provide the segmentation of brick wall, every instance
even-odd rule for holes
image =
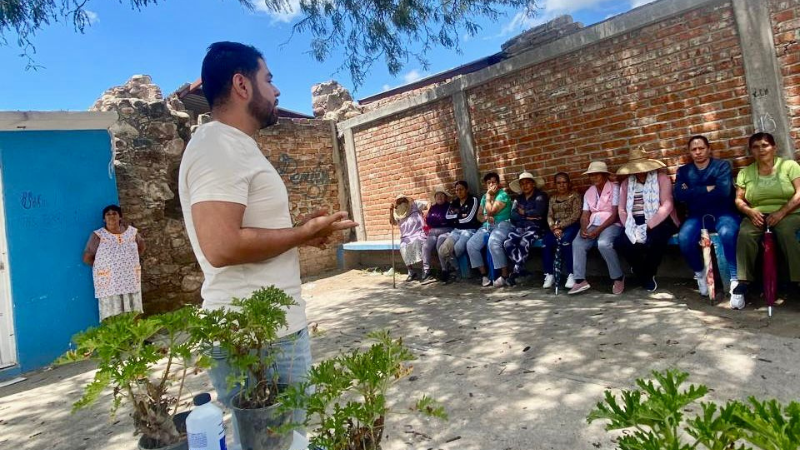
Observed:
[[[281,174],[289,194],[291,213],[294,219],[320,209],[325,208],[332,212],[346,209],[346,205],[341,204],[339,192],[340,187],[337,174],[342,166],[334,149],[334,137],[330,121],[301,119],[280,119],[278,124],[260,131],[256,139],[263,153]],[[338,233],[333,236],[327,249],[322,250],[311,247],[300,247],[301,276],[314,275],[337,268],[336,247],[345,240],[345,233]]]
[[[536,170],[552,186],[552,175],[565,170],[582,186],[588,182],[580,174],[592,159],[606,160],[613,171],[626,160],[630,147],[641,145],[654,157],[662,159],[674,174],[677,165],[684,163],[686,139],[691,135],[701,133],[710,138],[716,156],[733,160],[737,168],[747,163],[745,144],[748,133],[752,132],[749,101],[732,9],[727,2],[692,11],[683,15],[583,48],[576,52],[527,68],[474,89],[468,95],[480,173],[497,169],[506,180],[513,179],[523,168]]]
[[[388,222],[388,207],[398,193],[403,193],[418,199],[428,199],[431,190],[440,184],[450,185],[462,177],[455,120],[451,101],[447,99],[377,122],[364,130],[356,130],[354,136],[365,221],[364,225],[369,240],[389,239],[391,231]]]
[[[800,148],[800,0],[770,0],[770,7],[776,51],[783,78],[784,89],[790,122],[791,134],[795,144],[795,149]]]

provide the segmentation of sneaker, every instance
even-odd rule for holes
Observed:
[[[731,279],[730,282],[730,292],[732,295],[734,291],[739,284],[739,281],[736,279]]]
[[[591,287],[589,283],[585,280],[581,282],[576,284],[569,290],[568,294],[571,295],[577,294],[583,292],[587,290]]]
[[[564,286],[565,288],[570,289],[575,286],[575,279],[573,274],[571,273],[570,273],[567,278],[566,282]]]
[[[407,278],[406,278],[405,282],[410,282],[419,278],[419,275],[414,271],[410,271]]]
[[[705,276],[699,276],[694,279],[696,279],[699,290],[700,295],[703,296],[707,296],[709,292],[707,281]]]
[[[555,278],[553,274],[545,274],[545,277],[543,285],[543,289],[549,289],[553,287],[555,280]]]
[[[735,293],[731,295],[730,304],[730,308],[733,310],[739,310],[744,309],[745,303],[744,294],[735,294]]]
[[[481,282],[482,287],[487,287],[492,285],[492,282],[486,275],[482,276],[482,284]]]
[[[508,284],[505,279],[501,276],[500,275],[493,283],[493,287],[503,287],[508,285]]]
[[[615,280],[613,283],[612,289],[612,293],[615,295],[619,295],[623,293],[624,291],[625,285],[624,278],[620,279],[622,280]]]
[[[656,291],[658,286],[654,275],[652,278],[644,283],[644,288],[649,292],[654,292]]]
[[[423,276],[422,277],[421,282],[425,282],[433,279],[434,278],[433,275],[430,270],[427,270],[423,272]]]

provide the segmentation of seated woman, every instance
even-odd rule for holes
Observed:
[[[615,244],[618,252],[626,258],[642,287],[651,293],[657,289],[656,274],[671,236],[677,232],[680,222],[674,207],[671,181],[665,170],[665,164],[660,161],[647,158],[643,149],[640,147],[632,150],[629,161],[616,172],[618,176],[624,177],[620,187],[619,217],[624,227],[624,233],[617,237]]]
[[[434,202],[431,206],[426,217],[427,229],[427,237],[423,246],[422,252],[422,259],[423,271],[422,282],[426,281],[432,278],[431,269],[431,256],[434,250],[438,250],[446,239],[453,226],[455,219],[448,219],[447,215],[450,205],[448,201],[449,195],[443,187],[439,187],[433,191]],[[440,258],[440,262],[442,270],[446,270],[446,261]]]
[[[522,172],[517,180],[512,181],[509,185],[510,189],[518,194],[512,203],[511,222],[513,227],[503,245],[507,255],[514,263],[512,277],[520,274],[529,256],[530,248],[536,240],[542,238],[547,229],[546,223],[549,200],[548,194],[540,189],[545,184],[542,178],[536,179],[530,172]]]
[[[479,200],[469,192],[469,187],[466,181],[460,180],[455,183],[455,189],[456,197],[451,203],[445,219],[454,221],[454,227],[443,244],[437,248],[440,260],[443,265],[442,280],[449,281],[449,269],[456,266],[451,260],[453,255],[457,258],[461,257],[466,251],[467,242],[480,226],[477,216]]]
[[[416,201],[400,193],[390,207],[390,222],[391,226],[398,225],[400,230],[400,250],[401,256],[408,270],[408,276],[406,282],[419,279],[419,274],[414,270],[413,265],[422,261],[422,247],[426,237],[424,226],[425,224],[422,212],[427,208],[427,202],[420,200]]]
[[[485,175],[483,179],[487,189],[486,194],[482,197],[478,212],[478,218],[483,224],[468,241],[467,246],[471,267],[479,269],[482,276],[482,286],[486,287],[492,285],[499,288],[507,284],[508,275],[507,258],[504,250],[503,244],[512,228],[510,220],[511,216],[512,206],[509,196],[500,186],[500,179],[497,173],[492,172]],[[486,245],[483,238],[488,234],[489,236],[488,243],[489,251],[492,257],[495,270],[501,270],[502,275],[492,282],[487,275],[487,271],[484,265],[482,250]]]
[[[544,238],[543,258],[543,267],[545,274],[543,288],[548,289],[554,286],[555,280],[554,272],[555,258],[555,252],[561,252],[561,273],[568,274],[564,287],[570,290],[575,284],[573,272],[573,260],[572,243],[580,229],[579,221],[581,214],[581,199],[578,193],[572,190],[570,179],[568,174],[561,172],[555,175],[556,192],[550,199],[547,220],[549,229]]]
[[[573,295],[588,290],[591,286],[585,279],[587,254],[590,249],[596,245],[607,265],[610,277],[613,281],[612,293],[618,295],[624,293],[624,276],[614,244],[615,239],[620,235],[622,229],[618,221],[618,208],[620,191],[619,185],[610,181],[606,163],[601,161],[593,161],[584,174],[589,176],[591,185],[584,195],[580,223],[580,232],[573,242],[573,269],[575,284],[567,294]]]
[[[730,302],[731,309],[742,309],[745,305],[744,299],[749,283],[756,278],[755,262],[759,251],[759,242],[767,226],[771,228],[775,234],[779,250],[785,259],[791,282],[800,283],[800,244],[795,236],[800,226],[800,166],[797,162],[777,157],[774,137],[768,133],[756,133],[749,138],[749,149],[756,161],[741,170],[736,179],[736,206],[745,216],[741,224],[737,242],[738,287],[734,287]]]
[[[698,135],[690,138],[688,142],[688,148],[692,163],[680,167],[677,172],[674,188],[674,199],[687,205],[687,217],[681,226],[678,238],[681,251],[692,270],[702,296],[708,295],[708,285],[702,270],[704,266],[699,245],[701,228],[706,228],[710,232],[716,232],[720,238],[729,270],[732,289],[737,281],[736,257],[736,243],[741,219],[734,206],[731,166],[728,161],[713,158],[708,140],[703,136]]]

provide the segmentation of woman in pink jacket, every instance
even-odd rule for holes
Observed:
[[[628,262],[642,287],[651,292],[656,291],[657,285],[655,277],[670,237],[678,231],[680,223],[674,208],[672,182],[664,169],[666,165],[660,161],[647,158],[643,149],[639,147],[631,151],[630,160],[617,171],[618,179],[622,181],[620,187],[619,216],[625,231],[615,240],[615,248]]]

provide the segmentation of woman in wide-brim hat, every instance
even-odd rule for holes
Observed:
[[[525,171],[520,174],[517,179],[512,181],[508,186],[518,194],[513,200],[512,207],[511,221],[513,228],[509,233],[503,245],[506,253],[514,263],[512,279],[523,271],[524,266],[528,259],[533,243],[544,236],[547,229],[547,224],[546,220],[549,203],[549,195],[541,189],[545,183],[543,178],[535,176],[530,172]]]
[[[423,269],[422,282],[432,279],[431,264],[431,257],[434,252],[438,255],[441,247],[447,238],[453,227],[455,222],[455,218],[448,218],[449,202],[450,196],[444,186],[439,186],[432,191],[432,203],[429,209],[426,217],[427,229],[427,236],[422,249],[422,261]],[[442,281],[447,281],[448,277],[447,270],[447,262],[445,258],[439,258],[442,270],[441,277]]]
[[[674,208],[672,183],[665,170],[666,166],[663,162],[649,158],[640,146],[631,150],[630,159],[618,169],[617,175],[623,178],[620,187],[619,216],[624,228],[624,233],[619,236],[615,242],[615,247],[629,262],[642,287],[651,293],[658,288],[655,277],[670,237],[678,231],[680,223]]]
[[[586,291],[591,287],[586,278],[586,265],[588,251],[596,245],[607,266],[609,275],[613,282],[612,293],[619,296],[624,290],[624,275],[613,243],[622,231],[618,221],[619,185],[609,180],[610,173],[605,161],[592,161],[587,169],[583,174],[588,175],[591,185],[584,194],[580,223],[580,229],[578,235],[572,242],[573,252],[573,266],[574,284],[567,294],[573,295]]]
[[[422,261],[422,248],[425,241],[426,235],[424,227],[425,223],[423,212],[427,207],[427,202],[420,200],[414,200],[409,196],[400,193],[390,207],[390,222],[391,226],[398,225],[400,232],[400,254],[408,270],[407,282],[417,279],[419,279],[419,275],[415,270],[413,266]]]

